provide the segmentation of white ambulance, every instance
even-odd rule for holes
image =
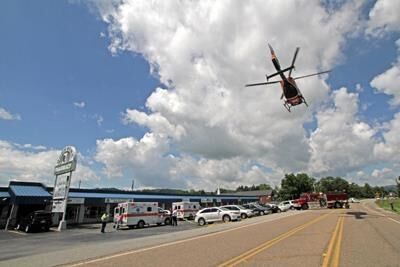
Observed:
[[[176,202],[172,203],[172,208],[173,210],[177,210],[177,218],[179,219],[183,219],[187,218],[190,219],[194,219],[196,214],[199,210],[200,208],[200,204],[197,202],[191,202],[186,201],[182,202]]]
[[[171,219],[169,215],[165,213],[162,209],[158,207],[158,202],[125,202],[118,204],[114,211],[114,222],[117,227],[127,227],[132,228],[136,226],[138,228],[142,228],[146,225],[153,225],[170,224]]]

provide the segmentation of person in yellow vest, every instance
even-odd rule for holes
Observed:
[[[108,215],[109,214],[105,213],[101,216],[101,222],[102,224],[101,229],[101,233],[105,233],[105,229],[108,219]]]

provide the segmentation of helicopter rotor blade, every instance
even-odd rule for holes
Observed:
[[[256,86],[263,85],[272,84],[279,83],[279,81],[274,81],[272,82],[264,82],[260,83],[248,84],[244,85],[247,87]]]
[[[331,70],[327,70],[329,71],[324,71],[312,74],[302,76],[293,78],[295,80],[304,78],[318,75],[331,72]]]
[[[291,66],[292,68],[290,70],[288,75],[289,75],[290,78],[291,76],[292,71],[294,68],[294,66],[297,56],[298,53],[300,48],[298,46],[295,51]]]

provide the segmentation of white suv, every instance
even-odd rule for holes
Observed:
[[[285,200],[287,201],[283,201],[279,204],[282,205],[280,204],[284,205],[288,205],[290,206],[289,209],[294,209],[294,206],[295,204],[293,200]]]
[[[206,223],[219,221],[228,222],[232,220],[239,220],[240,218],[240,212],[238,211],[232,211],[224,208],[216,207],[212,207],[210,208],[206,208],[201,210],[197,212],[195,218],[195,222],[199,224],[201,226],[205,225]]]
[[[251,209],[247,209],[244,207],[240,205],[223,205],[225,206],[221,206],[221,208],[225,208],[234,211],[239,211],[241,219],[243,219],[254,216],[255,215]]]

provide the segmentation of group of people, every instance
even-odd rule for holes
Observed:
[[[107,213],[103,213],[103,214],[101,217],[101,233],[105,233],[105,229],[108,221],[109,220],[109,216]],[[178,226],[177,219],[177,212],[176,208],[173,212],[171,208],[171,215],[170,213],[171,219],[171,226]],[[120,225],[122,221],[122,217],[121,215],[119,219],[117,222],[114,226],[115,229],[118,230]]]

